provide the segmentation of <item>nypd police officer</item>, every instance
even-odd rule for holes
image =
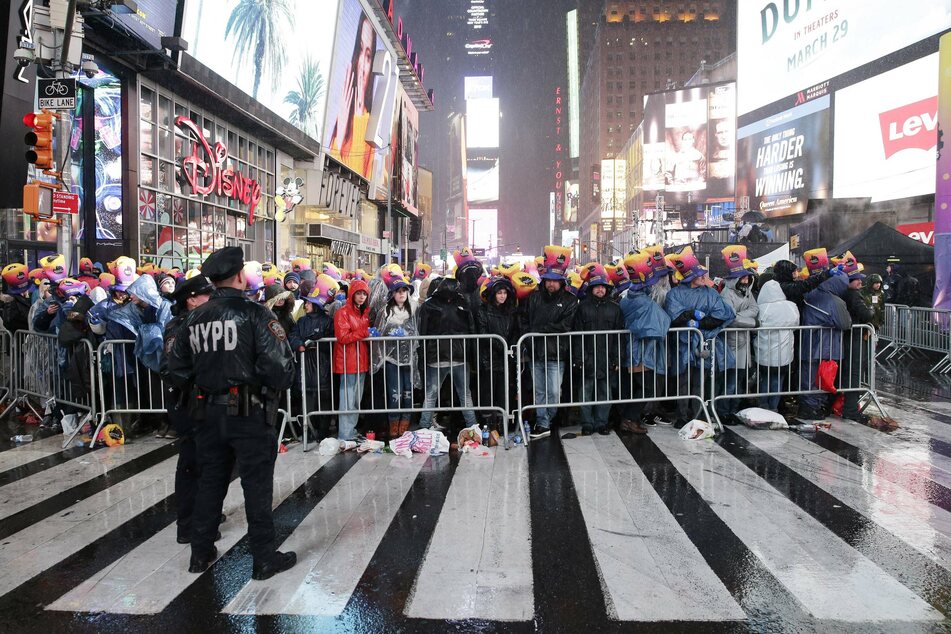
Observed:
[[[294,375],[293,355],[283,328],[270,310],[247,299],[242,249],[230,246],[210,254],[200,270],[217,287],[210,300],[188,313],[173,340],[168,343],[168,374],[175,385],[188,393],[189,416],[195,421],[198,466],[200,474],[192,522],[190,572],[201,573],[218,558],[214,542],[232,468],[236,465],[244,493],[254,579],[266,579],[295,565],[296,554],[276,552],[272,511],[273,473],[277,450],[276,412],[281,394],[291,385]]]

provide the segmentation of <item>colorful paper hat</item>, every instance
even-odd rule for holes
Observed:
[[[136,270],[136,263],[132,258],[125,256],[121,256],[115,262],[115,272],[114,274],[116,282],[113,286],[114,290],[125,291],[138,277]]]
[[[585,282],[593,275],[599,275],[606,278],[607,274],[603,265],[599,262],[593,261],[579,267],[578,273]]]
[[[534,279],[536,283],[540,283],[541,277],[538,268],[537,264],[534,262],[529,262],[524,265],[524,272]],[[516,274],[509,279],[514,280]]]
[[[527,272],[522,272],[514,275],[511,280],[514,287],[517,299],[521,301],[528,297],[537,287],[539,283],[538,280]]]
[[[803,256],[807,270],[811,273],[829,268],[829,257],[825,248],[817,248],[805,252]]]
[[[682,252],[678,254],[670,254],[667,257],[674,266],[676,271],[677,278],[683,283],[688,284],[704,275],[708,274],[708,270],[700,264],[691,247],[684,247]]]
[[[305,270],[311,270],[311,261],[307,258],[299,257],[301,258],[296,258],[291,261],[291,270],[295,272],[300,273]]]
[[[581,274],[575,271],[568,272],[567,279],[566,290],[579,299],[583,296],[586,283]],[[600,279],[602,278],[596,277],[593,279]]]
[[[392,263],[382,267],[379,272],[379,277],[387,286],[389,288],[391,283],[395,283],[404,279],[404,273],[399,264]]]
[[[565,280],[571,261],[571,248],[557,245],[546,245],[543,250],[543,263],[540,269],[542,279]]]
[[[52,282],[58,282],[66,278],[68,274],[66,267],[65,257],[61,254],[53,254],[43,258],[38,262],[45,272],[47,278]]]
[[[268,286],[279,282],[281,277],[280,271],[274,263],[266,262],[261,265],[263,281],[265,286]]]
[[[645,247],[644,251],[648,254],[650,263],[653,273],[653,277],[658,279],[674,271],[674,268],[667,258],[662,244]]]
[[[322,268],[322,273],[328,275],[333,279],[338,282],[343,279],[343,275],[339,268],[333,264],[329,262],[324,262]]]
[[[362,268],[357,268],[359,269],[355,269],[350,277],[353,280],[357,280],[357,279],[369,282],[370,278],[369,274]]]
[[[339,290],[339,286],[336,279],[326,274],[322,273],[316,277],[313,290],[303,299],[309,302],[322,307],[327,305],[333,302]]]
[[[473,271],[477,270],[481,272],[482,268],[482,264],[474,255],[469,247],[465,247],[460,250],[454,252],[453,257],[456,264],[455,275],[456,279],[459,279],[461,274],[465,273],[471,270]]]
[[[502,275],[498,275],[487,278],[480,288],[481,298],[487,302],[491,302],[496,291],[503,288],[508,291],[513,300],[516,298],[516,291],[510,279]]]
[[[604,267],[608,277],[609,282],[620,289],[623,288],[630,284],[630,280],[628,276],[627,271],[623,263],[618,264],[609,264]]]
[[[91,259],[87,257],[84,257],[79,260],[79,265],[78,270],[80,274],[92,274],[94,265]]]
[[[522,271],[521,263],[517,262],[513,263],[500,263],[497,267],[499,275],[510,279],[516,274]]]
[[[631,251],[625,257],[623,262],[629,278],[633,284],[647,284],[649,280],[655,280],[660,278],[654,275],[654,270],[651,265],[652,261],[651,256],[647,251]],[[663,265],[666,271],[666,263]]]
[[[106,262],[106,268],[103,272],[108,272],[114,276],[117,274],[117,269],[116,260]]]
[[[246,261],[243,268],[248,286],[248,290],[255,293],[265,286],[262,266],[260,262],[254,261]]]
[[[48,279],[45,271],[41,268],[37,268],[29,271],[28,276],[32,282],[38,285],[42,280]]]
[[[198,275],[202,275],[200,269],[196,268],[192,268],[185,272],[185,279],[188,280]]]
[[[727,268],[726,279],[734,279],[755,274],[758,266],[754,261],[749,260],[747,256],[748,250],[745,245],[730,245],[721,250],[722,257]]]
[[[848,275],[850,281],[857,280],[863,280],[867,277],[864,273],[864,265],[861,263],[857,263],[855,268],[850,271],[846,271]]]
[[[30,290],[32,282],[29,276],[29,271],[25,265],[21,263],[14,263],[8,265],[2,269],[2,277],[7,286],[8,293],[14,295],[20,295]]]
[[[409,289],[408,290],[411,295],[414,291],[414,287],[409,282],[408,278],[395,278],[386,282],[386,286],[390,294],[394,293],[401,288]]]
[[[429,264],[420,263],[415,266],[413,273],[413,279],[416,280],[422,281],[426,279],[430,276],[432,272],[432,268]]]
[[[100,282],[99,287],[105,290],[109,290],[113,286],[115,285],[116,277],[111,273],[101,273],[99,277]]]
[[[87,284],[70,277],[66,277],[59,281],[57,288],[59,293],[68,297],[79,296],[87,294],[89,289]]]
[[[848,251],[838,258],[832,258],[831,261],[833,265],[837,266],[841,265],[851,281],[857,279],[865,279],[864,270],[864,265],[858,262],[853,254]]]

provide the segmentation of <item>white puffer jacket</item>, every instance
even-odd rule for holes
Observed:
[[[771,280],[766,283],[760,291],[758,299],[760,327],[792,328],[800,325],[800,316],[796,304],[786,299],[778,282]],[[754,347],[756,362],[760,365],[774,367],[786,366],[792,363],[794,351],[794,335],[792,330],[760,330],[755,338]]]

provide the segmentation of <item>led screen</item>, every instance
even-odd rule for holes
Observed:
[[[467,148],[499,148],[499,100],[495,98],[483,98],[481,99],[466,99],[466,138]]]

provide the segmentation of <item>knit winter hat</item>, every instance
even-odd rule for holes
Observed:
[[[288,282],[292,281],[300,285],[301,281],[301,277],[300,277],[299,273],[291,271],[292,272],[288,272],[284,275],[283,282],[284,287],[286,288]]]

